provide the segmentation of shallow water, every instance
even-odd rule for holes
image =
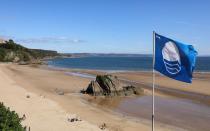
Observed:
[[[87,73],[73,72],[65,72],[66,76],[67,75],[75,76],[85,78],[95,79],[97,77],[95,75],[87,74]]]
[[[174,98],[160,97],[156,96],[155,99],[155,121],[179,127],[192,131],[209,131],[210,129],[210,107],[202,104],[196,103],[192,101],[183,99]],[[150,96],[143,96],[143,97],[123,99],[118,105],[115,110],[116,111],[129,116],[134,116],[132,117],[151,119],[152,107],[152,97]]]

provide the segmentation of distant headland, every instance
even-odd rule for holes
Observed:
[[[52,58],[62,56],[61,54],[60,54],[56,51],[50,50],[34,49],[30,49],[23,46],[14,42],[12,39],[6,40],[1,39],[0,42],[0,61],[3,62],[13,62],[21,64],[38,63],[42,62],[40,60],[47,58]]]

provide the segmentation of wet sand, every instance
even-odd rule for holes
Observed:
[[[208,94],[209,88],[204,94],[205,87],[209,85],[208,80],[210,77],[209,73],[195,73],[195,77],[192,85],[187,84],[187,89],[181,89],[181,91],[179,86],[180,82],[174,82],[179,84],[171,87],[167,85],[159,84],[161,82],[158,82],[156,90],[157,94],[155,101],[156,122],[158,122],[180,127],[187,130],[194,131],[202,130],[203,131],[208,131],[210,128],[209,121],[210,123],[210,97]],[[152,100],[151,96],[145,95],[147,96],[143,96],[135,98],[118,98],[106,99],[88,100],[91,102],[106,108],[111,109],[126,115],[139,118],[144,118],[150,120],[151,118]],[[150,72],[139,72],[139,74],[135,72],[122,72],[118,73],[111,73],[118,76],[122,81],[138,86],[151,90],[152,86],[151,83],[145,83],[148,81],[135,81],[137,76],[142,79],[142,75],[144,78],[152,76]],[[84,71],[82,70],[78,71],[77,69],[76,73],[70,74],[68,75],[73,75],[81,77],[89,77],[94,78],[94,76],[97,72],[89,70]],[[157,76],[161,81],[169,79],[165,78],[157,73]],[[126,73],[132,77],[125,79]],[[195,88],[201,88],[197,93]],[[103,72],[99,72],[98,74],[106,74]],[[197,84],[203,82],[200,86]],[[88,73],[93,75],[86,74]]]
[[[209,123],[210,121],[210,106],[205,105],[197,103],[194,102],[189,100],[183,99],[164,97],[156,96],[155,99],[155,121],[175,126],[180,127],[186,129],[190,131],[209,131],[210,127]],[[141,118],[151,119],[151,114],[152,104],[151,106],[152,101],[152,97],[150,96],[142,96],[144,97],[132,98],[128,98],[120,102],[120,103],[117,108],[116,106],[116,111],[117,111],[130,116]]]

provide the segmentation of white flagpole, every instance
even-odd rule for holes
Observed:
[[[154,119],[155,115],[154,108],[155,105],[154,104],[155,100],[154,102],[155,98],[154,100],[155,86],[155,72],[154,68],[155,64],[155,33],[153,30],[153,71],[152,72],[153,76],[153,80],[152,95],[152,131],[156,130],[153,128],[155,128],[154,125]]]

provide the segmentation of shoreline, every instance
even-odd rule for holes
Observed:
[[[140,72],[153,72],[151,71],[147,70],[149,71],[145,70],[146,71],[142,70],[135,70],[137,71],[133,70],[110,70],[96,69],[92,69],[78,68],[74,68],[60,67],[51,65],[47,65],[48,67],[49,68],[57,70],[64,70],[62,71],[68,70],[72,70],[70,71],[75,70],[79,70],[83,71],[81,70],[86,71],[88,70],[91,71],[105,72],[110,73],[116,73],[120,72],[118,73],[123,72],[137,72],[135,71]]]
[[[12,79],[16,82],[16,84],[20,86],[28,91],[36,94],[41,95],[57,103],[68,113],[72,114],[76,114],[80,117],[85,121],[98,127],[104,123],[106,124],[106,129],[112,131],[128,131],[126,130],[137,131],[141,130],[144,131],[149,131],[151,128],[151,120],[142,119],[138,120],[133,118],[122,115],[117,115],[117,113],[104,111],[102,107],[95,107],[89,104],[82,102],[83,100],[79,91],[87,86],[90,81],[90,79],[73,76],[69,76],[65,75],[63,71],[55,71],[47,69],[27,66],[24,66],[9,64],[7,65],[1,65],[1,69]],[[172,131],[180,130],[180,128],[165,124],[162,124],[158,122],[156,124],[156,131]],[[64,95],[59,95],[54,92],[56,88],[64,92]],[[50,119],[53,116],[49,116]]]
[[[81,68],[65,67],[61,67],[48,64],[48,66],[47,64],[48,68],[60,70],[65,70],[63,71],[68,70],[72,70],[70,71],[75,70],[81,70],[88,71],[86,70],[93,71],[103,72],[110,73],[118,73],[125,72],[125,73],[129,72],[133,73],[132,72],[149,73],[152,73],[152,69],[150,70],[142,70],[144,69],[140,70],[110,70],[106,69],[108,70],[104,69],[95,69]],[[194,73],[195,74],[210,74],[210,70],[208,71],[199,71],[195,70]],[[157,71],[156,73],[158,73]]]
[[[80,70],[93,70],[98,71],[111,73],[118,72],[152,72],[152,65],[151,67],[147,69],[140,68],[136,69],[138,68],[128,68],[128,66],[126,70],[126,68],[124,69],[107,69],[109,68],[105,69],[95,68],[89,67],[91,68],[83,67],[78,68],[76,67],[67,67],[63,66],[63,67],[61,66],[50,64],[47,65],[55,68],[71,69]],[[207,69],[203,67],[202,69],[204,70],[199,70],[201,69],[197,70],[195,68],[194,73],[196,73],[209,74],[210,72],[210,68],[208,71]],[[92,57],[90,56],[81,56],[79,57],[68,57],[69,59],[76,58],[81,58]],[[203,56],[198,56],[198,58],[203,58]],[[48,60],[45,60],[45,62],[48,62]],[[210,58],[210,57],[207,56],[207,58]],[[100,56],[97,57],[100,58]],[[112,58],[111,56],[110,58]],[[53,60],[52,58],[51,60]]]
[[[67,75],[65,74],[66,70],[54,70],[42,65],[37,67],[15,65],[13,64],[9,64],[2,68],[7,74],[11,78],[19,85],[24,88],[28,91],[40,95],[42,95],[49,99],[54,101],[60,105],[66,112],[78,114],[84,120],[94,125],[98,126],[105,122],[107,126],[107,130],[116,131],[118,130],[123,131],[129,130],[136,131],[140,129],[144,131],[150,130],[150,120],[144,119],[138,119],[111,111],[104,110],[104,108],[100,106],[93,106],[89,103],[84,102],[85,99],[78,93],[80,89],[85,88],[91,80],[91,78],[86,78],[84,77]],[[117,75],[121,78],[128,78],[133,80],[142,81],[142,80],[148,84],[148,80],[150,80],[150,73],[134,72],[120,72],[116,73],[113,73],[113,75]],[[168,125],[163,123],[157,122],[157,130],[165,131],[174,130],[182,130],[178,126]],[[90,70],[81,71],[80,72],[96,74],[105,73],[101,72]],[[58,95],[55,93],[55,89],[59,89],[59,90],[64,92],[64,95]],[[80,71],[78,70],[67,70],[70,72]],[[164,81],[168,82],[169,80],[164,78]],[[162,79],[161,75],[157,77]],[[208,83],[206,80],[204,83]],[[175,84],[178,86],[180,84]],[[157,95],[159,94],[157,91]],[[159,95],[162,96],[162,94]]]
[[[178,98],[182,98],[192,100],[203,103],[204,104],[210,105],[210,94],[205,94],[186,90],[182,90],[174,88],[167,88],[167,86],[161,85],[157,85],[156,92],[166,95],[171,96]],[[52,68],[48,66],[47,67],[48,69],[52,69],[58,71],[65,71],[63,72],[67,75],[70,75],[78,77],[88,78],[91,79],[95,79],[96,75],[99,74],[103,75],[104,74],[109,74],[113,75],[121,73],[145,73],[149,74],[153,72],[143,71],[134,71],[116,72],[107,72],[103,70],[95,70],[83,69],[65,68]],[[131,80],[123,78],[119,78],[121,81],[130,85],[141,86],[145,89],[151,91],[152,89],[152,83],[148,83],[143,81],[138,82],[140,81]],[[195,75],[203,75],[203,73],[197,72],[195,72]],[[201,80],[202,82],[203,80],[206,81],[206,79],[194,78],[193,79]],[[156,72],[157,76],[161,76],[166,77],[162,75]],[[205,75],[210,75],[210,72],[206,72]]]
[[[158,88],[156,88],[156,92],[169,96],[172,96],[178,98],[184,98],[189,100],[193,100],[204,104],[210,105],[210,95],[209,95],[198,93],[187,91],[180,90],[167,88],[166,86],[158,86]],[[121,78],[119,78],[119,80],[130,85],[136,85],[138,87],[139,85],[143,87],[143,88],[148,90],[152,90],[152,85],[148,85],[148,83],[134,81]],[[67,75],[74,76],[78,77],[89,78],[94,80],[96,76],[96,75],[89,73],[83,73],[83,71],[77,72],[78,71],[74,72],[70,71],[65,71],[66,76]],[[117,73],[121,73],[123,72],[115,72]],[[128,73],[129,72],[125,72],[123,73]],[[143,73],[142,71],[141,73]]]

